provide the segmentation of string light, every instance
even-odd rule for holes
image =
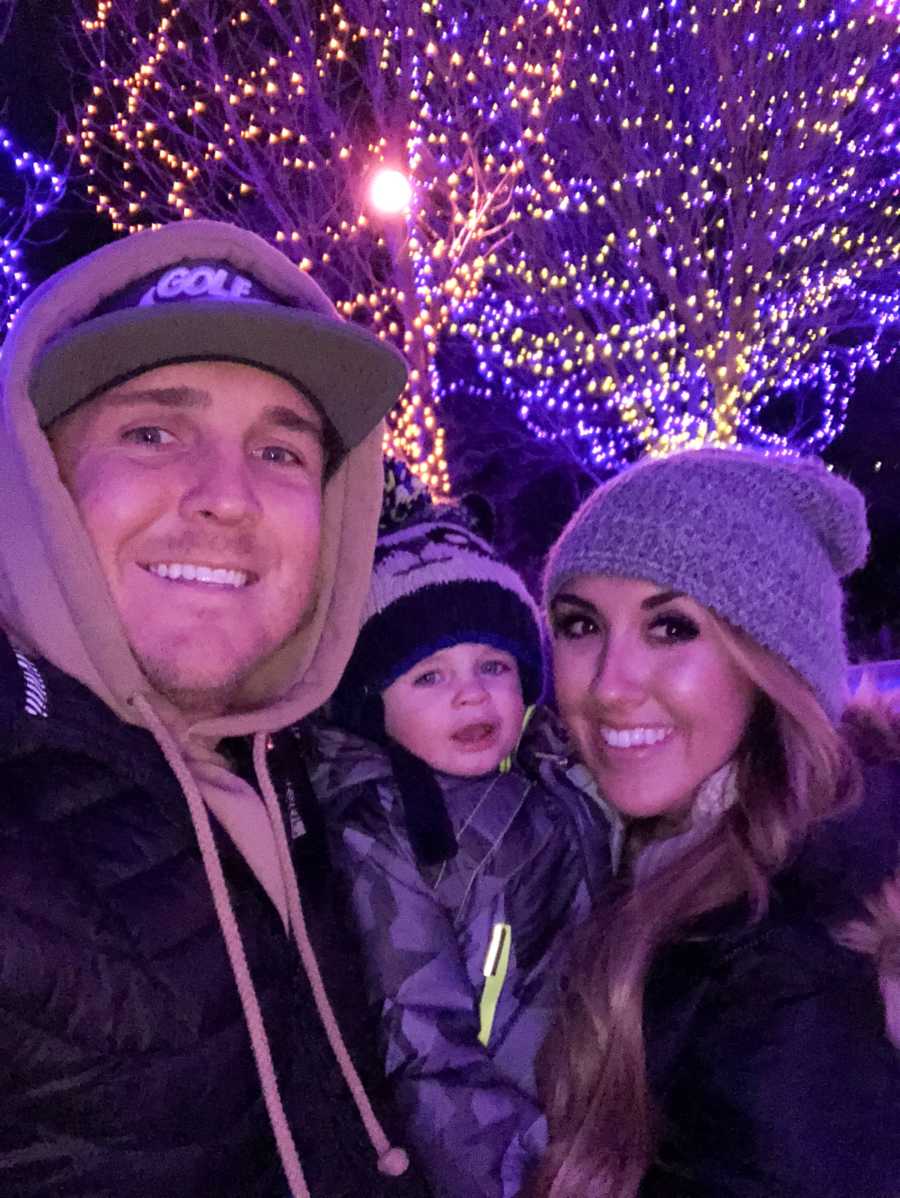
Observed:
[[[201,213],[249,223],[318,275],[345,313],[400,345],[411,364],[410,384],[392,416],[388,450],[403,455],[435,491],[449,489],[439,397],[472,381],[441,377],[437,349],[447,335],[471,339],[485,402],[502,390],[538,437],[566,440],[594,467],[701,443],[821,448],[839,431],[858,370],[882,362],[898,324],[900,76],[893,0],[611,0],[596,26],[595,7],[570,0],[496,0],[477,11],[460,0],[386,0],[366,25],[347,1],[318,6],[275,0],[238,10],[208,1],[156,0],[143,24],[133,0],[95,0],[83,22],[97,61],[77,140],[98,207],[122,231]],[[368,207],[363,186],[380,166],[402,171],[412,188],[404,221],[380,222]]]
[[[821,449],[840,431],[858,370],[877,367],[892,350],[900,324],[900,48],[895,30],[866,4],[815,0],[675,0],[653,5],[613,0],[569,66],[570,88],[557,113],[546,166],[559,185],[553,204],[515,196],[522,218],[459,322],[476,349],[485,397],[505,389],[537,437],[567,440],[594,468],[609,469],[644,452],[665,453],[680,447],[751,442],[772,449]]]
[[[0,200],[0,336],[8,328],[29,287],[29,281],[23,264],[23,249],[34,226],[60,201],[65,189],[65,180],[52,165],[29,152],[17,148],[11,135],[0,126],[0,167],[4,180],[5,200]]]
[[[565,50],[578,8],[576,0],[496,0],[478,13],[460,0],[390,0],[371,8],[371,23],[363,24],[356,7],[341,0],[319,7],[273,0],[238,11],[204,0],[186,4],[156,0],[141,18],[132,0],[82,0],[82,26],[92,49],[91,95],[81,112],[76,142],[99,210],[126,232],[176,217],[217,216],[250,224],[305,266],[311,266],[348,318],[364,322],[402,348],[411,366],[410,383],[391,417],[388,451],[402,455],[434,491],[448,492],[450,484],[438,407],[443,383],[435,361],[439,344],[481,285],[489,256],[500,248],[518,214],[511,199],[526,156],[539,160],[551,107],[562,97]],[[372,214],[363,188],[379,166],[401,171],[411,187],[405,221],[386,224]]]

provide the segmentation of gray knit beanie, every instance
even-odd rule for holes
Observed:
[[[843,596],[840,579],[862,565],[869,544],[863,496],[851,483],[830,473],[819,460],[766,456],[750,451],[702,449],[659,459],[646,459],[597,489],[574,515],[551,550],[545,571],[544,596],[548,605],[566,582],[579,574],[610,575],[645,580],[685,593],[789,663],[808,683],[831,718],[837,719],[845,702],[847,658],[842,616]]]

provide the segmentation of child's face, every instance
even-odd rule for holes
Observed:
[[[387,735],[435,769],[454,776],[475,777],[492,771],[515,748],[525,715],[517,662],[510,654],[484,644],[460,643],[423,659],[383,691]]]

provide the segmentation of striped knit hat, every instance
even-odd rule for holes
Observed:
[[[483,643],[512,654],[518,664],[524,700],[529,705],[539,700],[543,687],[543,658],[540,614],[520,575],[497,557],[491,545],[474,529],[466,505],[434,504],[418,501],[408,522],[381,534],[376,546],[373,575],[358,642],[332,703],[332,716],[343,727],[371,736],[373,729],[363,710],[399,677],[436,651],[461,643]]]

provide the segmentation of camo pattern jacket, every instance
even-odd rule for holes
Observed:
[[[609,830],[603,811],[578,786],[560,734],[549,712],[539,712],[523,737],[512,770],[470,780],[435,774],[459,848],[455,855],[435,867],[417,863],[406,829],[403,806],[387,754],[379,747],[333,728],[316,726],[312,785],[326,820],[330,852],[342,878],[360,937],[371,1004],[379,1016],[385,1066],[406,1123],[406,1142],[427,1175],[436,1198],[512,1198],[521,1191],[526,1174],[545,1145],[546,1128],[536,1101],[535,1058],[555,1011],[571,932],[583,920],[610,877]]]

